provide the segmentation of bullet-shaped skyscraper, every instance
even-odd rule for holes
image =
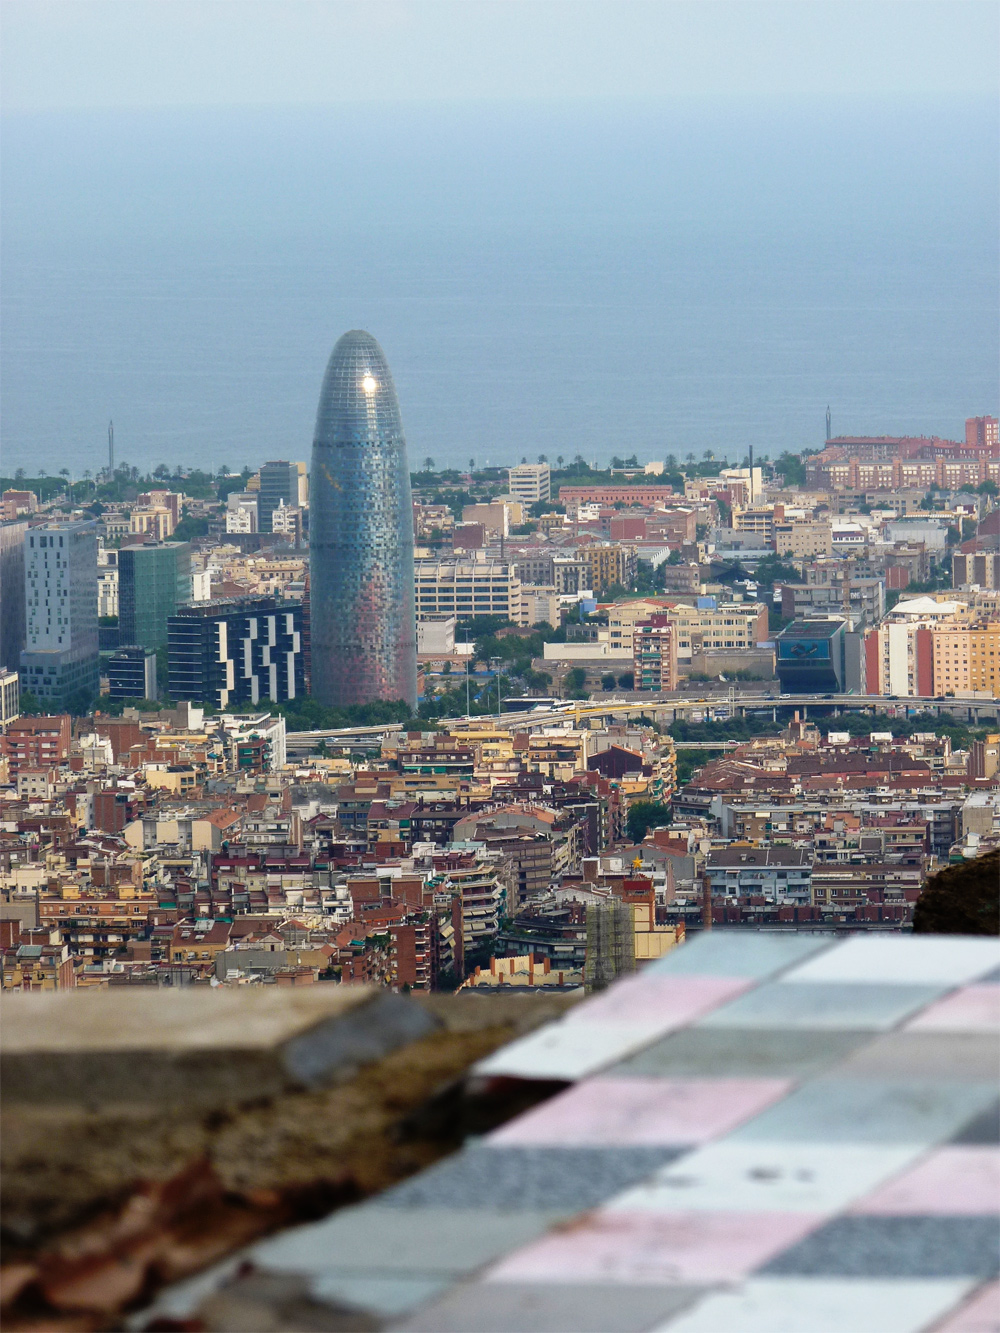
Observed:
[[[406,451],[397,396],[384,353],[372,335],[355,329],[339,338],[327,366],[318,407],[310,474],[310,597],[312,694],[321,704],[342,705],[401,699],[416,706],[416,639],[414,595],[412,500]]]

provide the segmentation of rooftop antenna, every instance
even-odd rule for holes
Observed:
[[[828,404],[826,411],[826,440],[828,441],[832,438],[831,421],[831,411]]]
[[[114,434],[113,421],[109,421],[108,434],[108,439],[109,477],[114,475]]]

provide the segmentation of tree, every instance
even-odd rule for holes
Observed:
[[[671,551],[667,558],[666,564],[675,566],[682,563],[683,558],[679,548]]]
[[[564,692],[566,698],[574,698],[587,697],[583,692],[586,681],[586,670],[581,667],[576,667],[568,671],[564,680]]]
[[[618,684],[620,688],[627,690],[634,690],[634,672],[623,672],[618,678]]]
[[[628,809],[627,826],[630,839],[636,843],[641,842],[650,828],[662,827],[669,824],[672,816],[670,808],[660,802],[636,802]]]
[[[429,456],[424,459],[424,470],[431,473],[434,469],[434,461],[432,457]]]
[[[602,690],[607,692],[613,690],[615,687],[616,681],[613,673],[609,673],[602,676],[601,682]]]
[[[782,475],[785,486],[800,487],[805,485],[805,467],[800,456],[786,451],[774,463],[775,471]]]
[[[977,490],[979,494],[989,496],[996,496],[998,493],[998,487],[996,482],[991,479],[988,479],[979,484]]]
[[[914,933],[944,933],[982,935],[1000,935],[1000,900],[996,889],[1000,878],[1000,851],[994,851],[964,863],[948,867],[928,880],[915,906],[913,922]]]
[[[558,455],[556,459],[557,465],[559,469],[562,469],[564,461],[563,455]]]
[[[538,464],[546,464],[548,461],[547,455],[543,453],[538,455]]]

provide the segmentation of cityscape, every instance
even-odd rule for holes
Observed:
[[[0,1317],[10,1333],[375,1333],[1000,1333],[1000,423],[996,414],[995,197],[984,184],[995,122],[995,6],[681,1],[316,0],[192,6],[79,0],[78,6],[7,6],[5,44],[4,432],[0,500]]]

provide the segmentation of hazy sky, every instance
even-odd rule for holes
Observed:
[[[2,104],[9,110],[490,98],[507,99],[737,95],[989,94],[997,88],[998,5],[974,0],[924,3],[920,0],[719,0],[3,0],[2,12]]]

